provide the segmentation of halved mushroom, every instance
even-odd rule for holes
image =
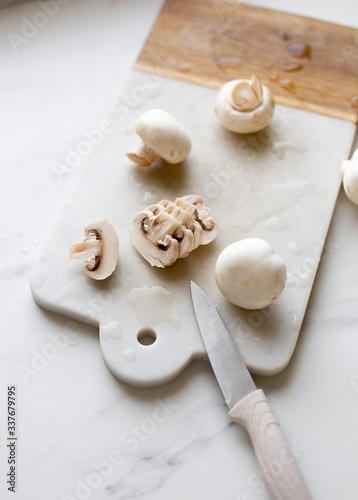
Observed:
[[[99,218],[90,222],[84,230],[85,238],[82,242],[72,244],[70,248],[69,260],[80,259],[86,260],[85,271],[88,276],[96,280],[103,280],[112,274],[117,264],[119,244],[117,232],[112,224],[108,220]]]
[[[134,218],[131,229],[132,239],[133,244],[139,252],[152,266],[165,267],[172,265],[179,258],[184,258],[201,244],[207,244],[217,236],[217,227],[215,223],[208,215],[209,209],[204,206],[201,198],[196,196],[187,196],[189,197],[177,198],[174,202],[163,200],[141,212]]]
[[[160,109],[153,109],[144,113],[139,119],[136,126],[136,133],[141,137],[142,141],[140,145],[133,151],[127,153],[127,157],[139,166],[144,167],[150,166],[157,158],[161,157],[168,163],[174,164],[184,161],[189,154],[191,149],[191,140],[188,133],[181,124],[165,111]]]
[[[243,79],[230,81],[222,86],[216,98],[215,105],[215,112],[219,120],[224,127],[229,130],[238,133],[251,133],[259,131],[268,125],[273,116],[275,103],[272,95],[270,91],[266,86],[262,85],[256,77],[252,76],[250,80]]]

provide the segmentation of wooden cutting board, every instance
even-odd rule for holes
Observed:
[[[356,129],[357,111],[352,105],[358,87],[348,48],[353,46],[357,30],[232,1],[167,0],[103,130],[89,139],[93,152],[87,159],[80,177],[64,207],[31,277],[31,285],[34,299],[45,308],[100,327],[100,344],[106,365],[116,377],[134,385],[151,386],[165,383],[179,374],[192,360],[206,357],[193,312],[190,296],[190,280],[194,280],[214,300],[253,374],[268,376],[276,374],[287,366],[295,347],[340,186],[339,169],[341,161],[348,158]],[[199,194],[219,227],[219,235],[213,244],[195,250],[190,256],[165,269],[151,268],[137,253],[130,243],[129,228],[135,214],[161,199],[174,199],[187,194]],[[230,243],[251,236],[266,238],[286,261],[288,269],[287,285],[281,297],[270,307],[259,311],[245,311],[228,303],[216,288],[214,276],[215,262],[220,252]],[[219,86],[230,79],[249,77],[254,74],[273,91],[277,105],[272,123],[260,133],[242,136],[225,131],[214,116],[213,103]],[[189,131],[193,145],[191,154],[183,164],[171,166],[160,160],[148,169],[136,168],[125,156],[126,151],[139,141],[135,134],[135,122],[144,111],[161,107],[175,116]],[[118,266],[113,276],[103,282],[95,282],[84,274],[82,262],[68,262],[69,246],[83,239],[83,227],[96,217],[106,217],[116,226],[120,242]],[[335,242],[331,242],[327,253],[334,251]]]

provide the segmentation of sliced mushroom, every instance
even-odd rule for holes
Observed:
[[[194,237],[193,248],[192,247],[193,250],[199,247],[202,241],[203,237],[203,229],[199,223],[198,221],[194,221],[189,227],[189,228],[192,232]]]
[[[191,140],[188,133],[181,124],[165,111],[160,109],[153,109],[144,113],[139,119],[136,126],[136,133],[142,138],[142,143],[133,151],[127,153],[127,157],[139,166],[144,167],[150,166],[157,158],[161,157],[169,164],[179,163],[185,160],[189,154],[191,149]]]
[[[206,245],[213,241],[216,237],[218,233],[218,228],[216,224],[213,219],[209,217],[210,209],[203,204],[203,200],[198,196],[194,195],[188,195],[176,200],[176,204],[180,199],[180,203],[184,202],[195,207],[196,211],[194,218],[197,223],[201,226],[203,232],[201,238],[200,245]]]
[[[158,267],[166,267],[172,265],[178,259],[179,253],[179,244],[177,240],[166,234],[166,229],[163,222],[159,227],[162,231],[161,239],[155,240],[153,237],[153,220],[157,218],[151,211],[147,210],[136,215],[132,223],[131,232],[132,243],[140,254],[153,266]],[[158,225],[159,224],[154,225],[155,226],[158,234]]]
[[[141,212],[134,218],[131,229],[132,242],[138,251],[152,266],[165,267],[172,265],[177,259],[186,257],[201,244],[207,244],[217,236],[217,227],[213,220],[208,216],[209,210],[204,206],[201,197],[189,196],[188,197],[178,198],[174,202],[163,200]],[[203,218],[199,215],[201,210]]]
[[[259,131],[268,125],[273,116],[275,103],[272,95],[270,91],[266,86],[262,85],[256,77],[252,76],[250,80],[243,79],[230,81],[222,86],[216,98],[215,105],[215,112],[219,120],[224,127],[229,130],[238,133],[251,133]]]
[[[99,218],[90,222],[84,230],[85,238],[82,242],[72,244],[70,248],[69,260],[82,259],[86,260],[85,271],[88,276],[96,280],[103,280],[112,274],[117,264],[119,244],[117,232],[112,224],[108,220]]]

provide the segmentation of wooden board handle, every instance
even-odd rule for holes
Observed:
[[[277,500],[310,500],[311,498],[294,456],[285,438],[263,391],[259,389],[247,396],[234,406],[229,413],[230,418],[234,421],[239,423],[245,427],[251,439],[262,473],[272,497]]]
[[[232,0],[166,0],[163,7],[135,65],[136,69],[212,87],[219,87],[229,80],[240,78],[249,78],[254,75],[271,90],[277,103],[315,112],[357,123],[358,113],[357,61],[358,57],[358,30],[352,28]]]

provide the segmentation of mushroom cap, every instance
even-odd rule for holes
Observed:
[[[148,146],[159,156],[169,163],[179,163],[185,160],[191,151],[191,140],[189,134],[180,123],[164,110],[158,109],[153,109],[144,113],[139,119],[136,126],[136,132],[144,142]]]
[[[346,194],[349,200],[354,204],[358,205],[358,148],[354,153],[351,160],[347,161],[343,161],[341,168],[341,176],[343,179],[343,186]]]
[[[233,107],[232,103],[231,94],[233,90],[239,82],[251,82],[248,80],[232,80],[222,86],[215,100],[215,112],[217,117],[223,126],[230,131],[243,134],[256,132],[267,126],[273,116],[275,104],[271,92],[266,86],[262,85],[262,97],[260,102],[256,108],[250,111],[241,111]]]
[[[276,300],[280,295],[284,289],[287,275],[286,265],[282,258],[277,255],[271,245],[265,240],[258,238],[248,238],[234,243],[225,248],[218,257],[215,270],[215,277],[218,288],[229,301],[238,306],[248,309],[259,309],[267,306]]]
[[[112,274],[116,267],[118,259],[119,245],[118,235],[112,223],[111,223],[106,219],[98,218],[91,221],[86,227],[84,231],[86,237],[96,232],[97,237],[102,243],[101,255],[98,266],[94,270],[90,270],[86,264],[85,268],[86,274],[90,277],[97,280],[103,280]]]

